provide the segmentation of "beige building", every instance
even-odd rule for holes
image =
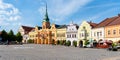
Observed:
[[[120,41],[120,15],[110,18],[107,19],[113,20],[106,26],[105,27],[105,39],[108,40],[112,40],[114,42]]]

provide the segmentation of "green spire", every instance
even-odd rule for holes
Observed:
[[[47,9],[47,2],[46,5],[46,11],[45,16],[43,20],[43,22],[49,22],[49,19]]]

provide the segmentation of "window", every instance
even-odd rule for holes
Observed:
[[[69,35],[67,35],[67,38],[69,38]]]
[[[110,30],[108,30],[108,35],[110,35]]]
[[[113,30],[113,34],[116,34],[116,30]]]
[[[75,37],[76,39],[76,35],[75,33]]]
[[[96,36],[96,33],[94,31],[94,36]]]
[[[68,37],[71,38],[71,35]]]
[[[72,30],[74,30],[73,28]]]
[[[100,36],[102,36],[102,32],[100,32]]]
[[[97,36],[99,36],[99,32],[97,32]]]

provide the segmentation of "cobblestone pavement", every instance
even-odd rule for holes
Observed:
[[[61,46],[44,45],[31,44],[26,44],[22,45],[8,45],[10,46],[4,45],[0,45],[0,60],[120,60],[120,51],[115,52],[113,51],[108,51],[104,49],[100,49],[86,48],[71,47]]]

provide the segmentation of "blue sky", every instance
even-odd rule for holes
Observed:
[[[114,17],[112,16],[117,16],[120,12],[120,0],[0,0],[0,30],[2,30],[4,29],[8,31],[13,28],[14,32],[17,32],[19,27],[22,25],[30,26],[34,27],[35,26],[42,26],[42,21],[44,17],[45,13],[45,4],[47,1],[48,8],[48,12],[50,20],[51,23],[62,24],[68,24],[72,21],[77,24],[80,25],[80,24],[83,20],[90,21],[98,23],[105,19],[105,18]]]

